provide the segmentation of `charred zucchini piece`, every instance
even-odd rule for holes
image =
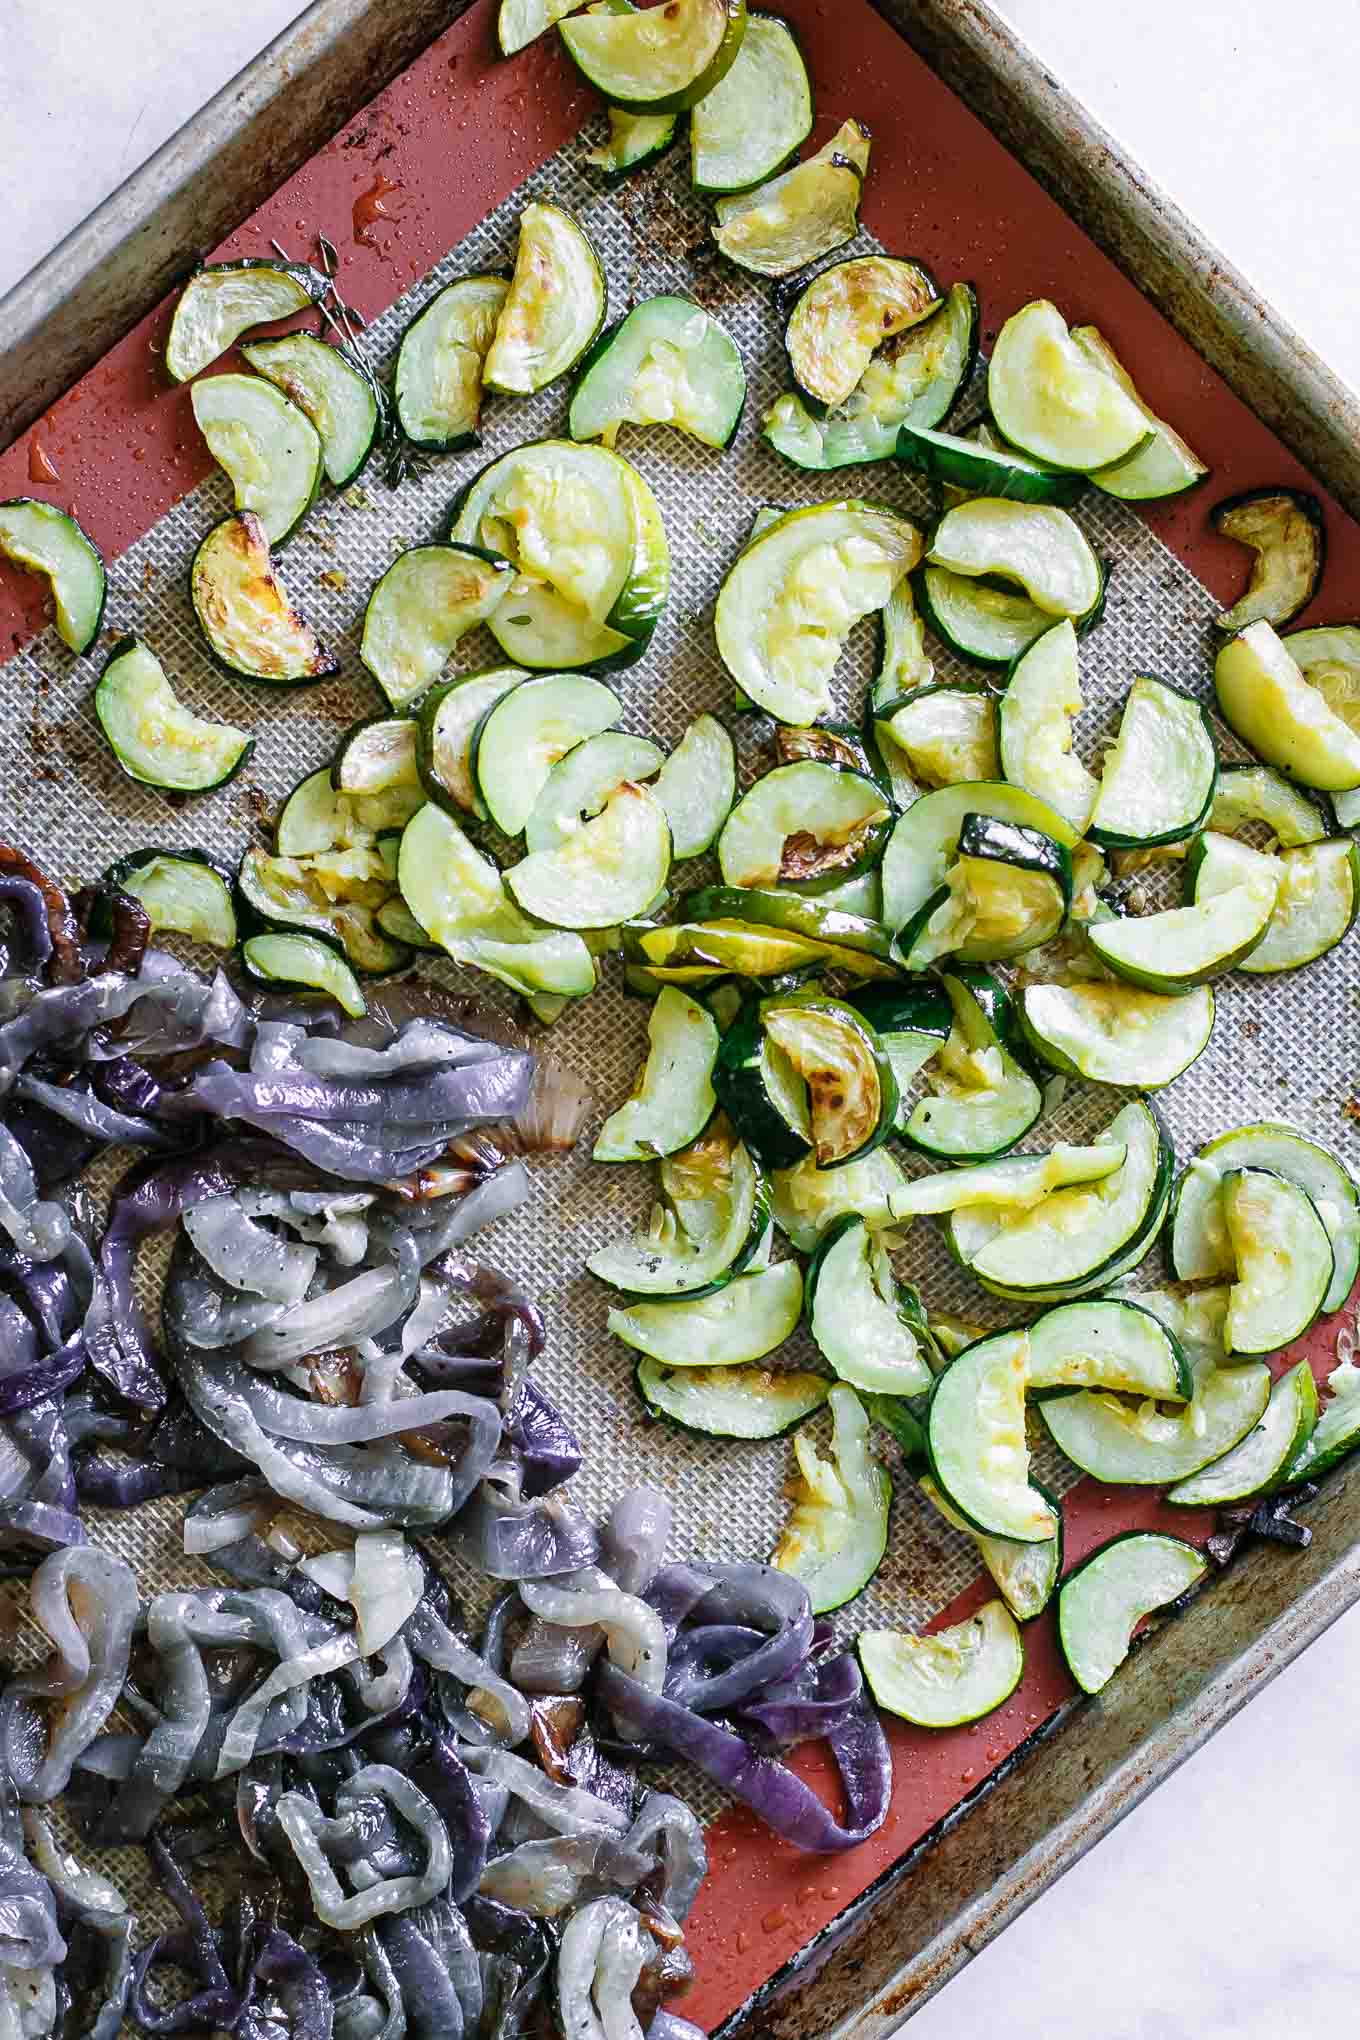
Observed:
[[[360,358],[303,331],[244,345],[241,351],[255,372],[275,385],[307,416],[320,436],[325,475],[339,489],[354,481],[365,464],[383,424],[384,406],[381,388]]]
[[[1151,429],[1141,406],[1075,343],[1056,307],[1042,299],[1029,303],[1005,322],[994,346],[988,373],[988,403],[999,430],[1010,444],[1049,466],[1091,473],[1126,460],[1150,437]]]
[[[768,1168],[789,1168],[813,1152],[813,1136],[807,1086],[804,1078],[763,1025],[757,1006],[748,1004],[722,1036],[713,1072],[713,1085],[722,1108],[753,1154]]]
[[[830,682],[845,640],[856,621],[886,605],[899,581],[920,557],[921,538],[915,524],[886,508],[852,499],[789,512],[770,524],[739,557],[720,590],[715,618],[718,649],[732,678],[750,699],[778,720],[803,725],[818,721],[831,707]]]
[[[605,143],[587,152],[585,161],[604,173],[606,183],[612,184],[659,160],[673,145],[679,129],[679,116],[674,113],[645,113],[612,106],[607,109],[610,135]]]
[[[178,701],[156,656],[142,640],[128,636],[114,646],[94,692],[95,715],[120,767],[134,780],[169,792],[205,792],[225,784],[241,769],[254,747],[254,738],[244,731],[197,718]]]
[[[669,585],[669,551],[656,500],[638,470],[607,447],[548,439],[523,446],[493,462],[470,485],[459,502],[450,536],[456,544],[485,547],[509,558],[517,573],[512,589],[488,622],[493,635],[515,663],[552,672],[584,666],[621,667],[641,657],[666,601]]]
[[[750,10],[740,50],[725,77],[696,104],[691,115],[691,181],[697,190],[717,194],[747,190],[776,174],[793,156],[812,131],[814,94],[794,29],[777,16]]]
[[[765,888],[782,882],[813,893],[869,868],[878,861],[891,825],[891,807],[877,783],[859,772],[811,758],[776,767],[759,779],[735,805],[718,838],[717,853],[724,886]]]
[[[378,714],[355,723],[340,740],[331,767],[332,784],[339,792],[359,796],[381,795],[396,787],[420,790],[415,719]]]
[[[737,346],[718,322],[688,298],[661,296],[644,301],[601,337],[581,368],[568,417],[572,440],[599,440],[612,447],[622,425],[668,424],[719,450],[729,445],[739,424],[746,397],[746,378]]]
[[[0,554],[26,570],[46,577],[51,588],[58,634],[72,652],[83,655],[94,643],[102,623],[106,598],[106,575],[102,556],[72,515],[37,499],[17,499],[0,504]]]
[[[525,995],[544,993],[573,997],[589,993],[595,985],[594,959],[579,934],[547,929],[528,920],[509,896],[499,869],[471,843],[455,821],[432,802],[425,804],[406,826],[400,844],[398,875],[401,894],[419,925],[458,963],[479,969]]]
[[[117,860],[103,875],[106,885],[136,897],[148,913],[153,929],[182,934],[197,943],[226,950],[236,946],[237,922],[233,904],[230,873],[202,850],[150,847]]]
[[[208,532],[194,555],[191,572],[191,597],[195,615],[212,654],[226,669],[245,678],[275,686],[304,686],[339,671],[339,661],[327,653],[310,627],[292,607],[271,562],[268,543],[259,520],[250,512],[240,512],[223,519]]]
[[[188,382],[253,327],[281,319],[321,301],[331,289],[330,279],[310,266],[255,258],[202,267],[190,278],[177,303],[165,349],[165,369],[176,382]]]
[[[1326,559],[1326,530],[1322,506],[1313,494],[1298,489],[1254,489],[1219,502],[1209,515],[1217,532],[1250,548],[1255,555],[1247,589],[1235,603],[1215,619],[1218,629],[1235,633],[1260,620],[1279,628],[1293,619],[1311,602],[1320,582]]]
[[[511,286],[503,275],[479,274],[458,279],[443,288],[409,323],[400,342],[395,373],[394,394],[397,419],[407,440],[415,446],[446,452],[477,444],[483,388],[483,368]]]
[[[893,457],[903,426],[937,427],[943,423],[972,376],[977,357],[978,311],[976,293],[969,283],[952,285],[939,309],[882,346],[872,357],[851,394],[822,417],[797,392],[781,396],[764,417],[764,436],[778,453],[797,466],[816,472]]]
[[[486,818],[486,810],[475,782],[472,765],[474,736],[481,721],[502,696],[530,676],[523,668],[508,666],[460,677],[431,690],[423,699],[416,717],[418,767],[428,798],[456,813]]]
[[[254,375],[223,374],[195,382],[190,396],[196,421],[214,458],[232,482],[236,510],[254,512],[269,543],[280,544],[291,534],[314,501],[322,476],[322,442],[312,421],[271,382]]]
[[[737,265],[765,276],[788,276],[829,254],[852,238],[857,228],[863,180],[867,173],[871,144],[869,132],[859,121],[849,119],[821,151],[753,191],[719,199],[713,237],[722,253]]]
[[[571,57],[588,81],[613,105],[633,111],[676,114],[693,106],[722,81],[738,57],[746,27],[746,0],[672,0],[659,11],[629,9],[617,12],[591,9],[559,24],[559,32]]]
[[[1110,378],[1143,414],[1153,438],[1120,464],[1093,477],[1094,485],[1104,493],[1125,501],[1154,501],[1178,495],[1200,483],[1210,471],[1177,432],[1146,405],[1108,340],[1093,326],[1073,327],[1070,337],[1091,365]]]
[[[481,370],[485,388],[508,394],[533,394],[572,369],[593,343],[607,315],[607,285],[600,257],[579,223],[564,209],[548,201],[533,201],[521,215],[516,264]]]
[[[890,1137],[896,1116],[899,1095],[891,1064],[873,1030],[858,1012],[841,1001],[814,994],[798,994],[790,998],[765,1001],[760,1010],[760,1023],[765,1033],[806,1087],[812,1144],[818,1168],[833,1168],[862,1158]]]
[[[401,708],[418,699],[439,677],[452,651],[469,630],[490,618],[512,585],[515,571],[507,558],[479,547],[436,542],[401,552],[375,585],[366,608],[360,658],[393,708]]]
[[[1269,622],[1259,619],[1222,647],[1215,662],[1214,686],[1221,713],[1239,738],[1268,763],[1309,788],[1340,794],[1360,786],[1360,715],[1346,693],[1336,696],[1346,714],[1333,707],[1323,686],[1307,679]]]
[[[933,276],[919,262],[871,255],[835,263],[815,276],[796,299],[785,329],[784,346],[795,381],[807,396],[828,407],[843,403],[860,382],[878,348],[939,310],[943,298]]]
[[[915,779],[929,789],[971,780],[995,781],[999,775],[997,708],[995,697],[979,682],[920,687],[880,722],[903,755]]]
[[[366,1001],[354,973],[341,955],[328,943],[305,933],[274,932],[250,937],[241,947],[241,962],[248,976],[263,984],[281,984],[319,993],[334,1000],[349,1017],[361,1018],[367,1010]]]

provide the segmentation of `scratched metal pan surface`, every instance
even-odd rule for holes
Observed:
[[[353,658],[365,592],[395,548],[433,533],[478,460],[560,426],[563,393],[488,407],[485,453],[444,461],[391,496],[374,477],[355,499],[323,501],[283,559],[290,590],[343,656],[341,678],[282,705],[209,671],[188,616],[183,577],[194,539],[227,504],[186,407],[159,369],[173,283],[201,253],[307,252],[318,229],[340,248],[342,289],[367,320],[376,362],[439,282],[509,254],[524,197],[549,192],[575,207],[606,251],[615,305],[658,289],[693,290],[730,326],[746,357],[753,396],[738,444],[721,458],[661,432],[627,444],[658,492],[671,540],[677,586],[652,653],[622,684],[626,724],[672,740],[695,710],[727,705],[708,620],[714,593],[756,506],[836,492],[781,465],[758,443],[758,419],[785,377],[769,292],[713,261],[680,151],[621,195],[602,194],[582,160],[600,115],[549,37],[511,65],[494,58],[491,4],[413,8],[407,0],[322,0],[0,307],[0,439],[0,496],[37,491],[77,511],[113,562],[109,626],[146,630],[196,708],[253,724],[261,736],[251,781],[179,812],[114,778],[88,716],[91,667],[68,658],[17,576],[0,583],[0,824],[76,879],[135,842],[179,840],[239,851],[259,816],[374,700]],[[861,245],[921,257],[942,277],[977,282],[987,343],[1014,306],[1041,293],[1106,329],[1156,407],[1184,425],[1215,470],[1209,490],[1143,517],[1105,501],[1077,513],[1115,567],[1108,618],[1083,650],[1083,681],[1102,735],[1133,672],[1145,666],[1204,692],[1211,645],[1207,619],[1241,579],[1241,554],[1206,529],[1205,500],[1265,482],[1314,486],[1325,496],[1331,564],[1310,622],[1360,615],[1360,418],[1346,393],[983,8],[943,1],[789,0],[818,91],[817,144],[852,114],[875,130]],[[692,1919],[698,1981],[685,2012],[726,2036],[884,2035],[1359,1593],[1360,1479],[1341,1476],[1313,1508],[1310,1551],[1254,1550],[1136,1657],[1099,1703],[1076,1705],[1046,1624],[1032,1625],[1026,1678],[1010,1703],[975,1730],[931,1737],[895,1727],[898,1788],[885,1830],[852,1857],[808,1864],[703,1793],[715,1868]],[[624,1361],[603,1336],[603,1300],[579,1276],[584,1253],[642,1204],[643,1179],[571,1162],[546,1171],[531,1217],[505,1227],[493,1250],[545,1298],[555,1330],[546,1373],[591,1447],[584,1498],[596,1504],[624,1477],[664,1480],[677,1494],[680,1548],[749,1553],[767,1548],[780,1514],[786,1450],[660,1438],[640,1425]],[[1267,996],[1228,987],[1213,1049],[1164,1100],[1180,1152],[1228,1123],[1282,1111],[1358,1158],[1343,1110],[1352,1076],[1323,1045],[1349,1036],[1354,948]],[[955,1620],[984,1598],[963,1541],[930,1525],[902,1482],[887,1565],[849,1622]],[[640,1010],[607,988],[554,1035],[610,1105],[625,1089],[643,1037]],[[1108,1493],[1056,1466],[1073,1560],[1118,1528],[1172,1521],[1157,1500]],[[95,1527],[140,1564],[147,1586],[186,1576],[172,1508]],[[912,1234],[901,1261],[938,1308],[981,1307],[929,1239]],[[1079,1138],[1105,1122],[1115,1100],[1087,1090],[1065,1100],[1053,1131]],[[870,469],[850,485],[924,516],[929,502],[908,475]],[[868,643],[847,659],[846,698],[859,699]],[[1336,1320],[1314,1333],[1309,1354],[1326,1372]],[[1212,1520],[1175,1511],[1176,1530],[1203,1539]],[[761,763],[763,736],[746,733],[745,769]]]

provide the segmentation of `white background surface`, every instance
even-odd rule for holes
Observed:
[[[1360,1945],[1353,1926],[1359,1772],[1351,1723],[1360,1680],[1360,1612],[1356,1610],[917,2015],[910,2040],[961,2040],[1000,2031],[1015,2040],[1346,2040],[1360,2029]],[[1336,369],[1360,386],[1360,267],[1355,259],[1360,140],[1354,97],[1355,14],[1350,0],[1297,0],[1285,15],[1275,0],[1140,0],[1115,11],[1078,0],[1010,0],[1006,10],[1052,70],[1083,99]],[[293,0],[134,0],[3,0],[0,72],[0,292],[13,282],[294,16]]]

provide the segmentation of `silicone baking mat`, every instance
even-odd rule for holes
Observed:
[[[452,498],[486,458],[564,428],[566,390],[487,403],[481,450],[441,460],[389,492],[375,462],[352,490],[325,496],[278,559],[289,593],[343,661],[337,680],[279,697],[222,676],[208,662],[186,596],[193,545],[231,502],[194,426],[186,391],[169,388],[160,363],[170,303],[143,322],[0,460],[0,496],[34,492],[75,511],[112,561],[106,634],[92,661],[74,661],[44,622],[36,585],[7,572],[0,583],[0,694],[9,727],[0,762],[0,828],[75,883],[144,842],[196,844],[237,856],[300,774],[325,762],[341,729],[381,705],[355,654],[367,592],[397,550],[443,532]],[[738,441],[723,455],[662,429],[623,437],[660,499],[673,557],[672,599],[645,660],[614,680],[626,725],[672,743],[699,710],[730,711],[731,689],[712,642],[712,602],[757,508],[862,493],[926,518],[926,488],[891,465],[818,478],[784,465],[759,437],[760,418],[787,382],[773,292],[713,257],[706,210],[690,192],[683,144],[656,168],[609,194],[583,159],[603,122],[550,36],[510,63],[495,58],[490,1],[469,11],[214,255],[267,254],[272,238],[303,259],[323,232],[340,252],[339,288],[368,321],[370,358],[384,368],[407,321],[451,277],[512,259],[518,214],[530,196],[548,195],[574,209],[605,255],[613,316],[656,291],[691,292],[719,316],[741,347],[751,387]],[[972,279],[982,300],[984,350],[1009,312],[1039,294],[1105,330],[1152,403],[1182,427],[1215,471],[1207,490],[1143,515],[1092,492],[1075,515],[1113,567],[1106,619],[1082,647],[1082,752],[1094,760],[1136,671],[1208,694],[1215,610],[1243,578],[1243,554],[1207,529],[1207,504],[1240,488],[1309,477],[863,0],[803,0],[784,9],[802,34],[818,101],[817,146],[852,114],[875,133],[858,248],[918,256],[943,280]],[[577,1158],[539,1168],[534,1204],[485,1239],[484,1251],[538,1294],[552,1334],[541,1372],[588,1447],[578,1493],[597,1510],[628,1480],[651,1480],[675,1497],[677,1553],[764,1555],[783,1516],[788,1445],[741,1446],[648,1427],[631,1386],[630,1356],[605,1333],[606,1296],[580,1272],[590,1250],[641,1215],[653,1190],[650,1170],[589,1165],[590,1127]],[[973,1728],[932,1736],[892,1724],[897,1780],[890,1820],[869,1844],[839,1860],[802,1857],[691,1779],[686,1789],[713,1824],[713,1870],[690,1923],[698,1980],[682,2009],[714,2030],[1050,1718],[1072,1694],[1046,1618],[1026,1630],[1026,1679],[1006,1707]],[[1285,1116],[1357,1159],[1347,1062],[1333,1048],[1353,1025],[1354,942],[1294,981],[1223,985],[1211,1049],[1161,1100],[1181,1157],[1210,1134],[1250,1117]],[[191,707],[258,731],[249,773],[218,794],[183,806],[119,776],[90,715],[89,692],[104,645],[133,627],[148,638]],[[971,1548],[900,1482],[885,1565],[840,1628],[956,1620],[989,1595]],[[624,1095],[644,1047],[646,1008],[621,997],[613,965],[600,992],[552,1029],[549,1046],[590,1078],[603,1111]],[[1081,1481],[1054,1454],[1039,1465],[1065,1501],[1068,1563],[1115,1530],[1165,1521],[1183,1535],[1207,1536],[1212,1520]],[[201,1577],[177,1552],[178,1504],[96,1523],[94,1528],[139,1565],[144,1589]],[[897,1258],[933,1308],[1003,1321],[919,1223]],[[1360,532],[1329,502],[1329,566],[1313,622],[1360,611]],[[1118,1108],[1117,1094],[1074,1085],[1044,1124],[1051,1138],[1089,1138]],[[838,674],[839,701],[858,706],[871,665],[872,630],[858,632]],[[745,777],[770,763],[768,724],[739,719]],[[500,661],[490,638],[465,639],[451,671]],[[1320,1371],[1330,1366],[1335,1320],[1312,1335]],[[110,1866],[142,1897],[140,1858]],[[830,1788],[829,1769],[814,1752],[799,1761]]]

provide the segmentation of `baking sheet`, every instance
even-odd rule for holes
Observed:
[[[482,75],[486,9],[475,9],[230,247],[257,253],[274,233],[299,256],[319,226],[343,248],[345,293],[371,313],[373,358],[386,360],[406,320],[449,277],[508,259],[522,203],[544,193],[574,208],[606,253],[614,311],[658,290],[695,290],[728,325],[746,358],[752,395],[737,446],[723,457],[669,432],[626,433],[622,445],[656,488],[670,537],[674,578],[670,607],[644,663],[615,679],[625,725],[673,742],[694,712],[730,707],[730,686],[711,645],[711,602],[757,507],[862,492],[924,517],[929,498],[912,477],[886,467],[819,479],[785,466],[758,440],[759,418],[786,381],[771,296],[756,281],[702,259],[706,218],[687,190],[684,152],[608,198],[583,168],[582,98],[548,47]],[[163,499],[205,466],[184,397],[158,388],[151,354],[163,314],[32,434],[63,475],[51,499],[69,500],[101,541],[160,510],[111,571],[110,633],[135,627],[152,641],[186,702],[259,731],[249,778],[186,808],[118,777],[88,712],[91,666],[72,660],[49,630],[18,650],[0,675],[12,736],[0,765],[0,823],[74,880],[147,840],[238,851],[300,773],[325,761],[340,729],[378,704],[354,657],[365,595],[396,549],[442,532],[453,495],[485,458],[562,427],[564,393],[487,405],[483,453],[442,461],[392,495],[374,473],[341,500],[329,495],[278,559],[289,592],[344,660],[339,681],[278,698],[213,672],[186,601],[192,545],[231,503],[215,473],[167,508]],[[1072,316],[1098,316],[1147,389],[1217,462],[1213,491],[1298,473],[1185,348],[1083,242],[1075,264],[1068,227],[869,10],[846,5],[833,49],[814,5],[800,9],[822,110],[816,142],[846,113],[867,111],[878,142],[860,246],[921,255],[945,278],[976,277],[989,334],[1022,299],[1049,288]],[[582,1159],[542,1168],[536,1205],[488,1238],[486,1251],[537,1291],[554,1333],[541,1375],[577,1423],[589,1454],[578,1491],[598,1507],[628,1478],[661,1479],[677,1497],[676,1550],[715,1556],[766,1551],[780,1523],[788,1447],[741,1448],[644,1427],[624,1354],[603,1331],[607,1299],[578,1272],[590,1249],[643,1211],[651,1172],[589,1168]],[[692,1941],[701,1976],[686,2012],[715,2023],[1052,1713],[1069,1689],[1041,1623],[1024,1684],[1006,1708],[971,1730],[932,1739],[895,1729],[900,1779],[886,1830],[850,1860],[811,1866],[732,1813],[715,1830],[716,1873],[696,1908]],[[1205,693],[1213,645],[1207,621],[1241,569],[1238,550],[1202,537],[1203,497],[1146,518],[1104,498],[1078,508],[1078,520],[1114,565],[1106,621],[1083,648],[1084,753],[1092,759],[1134,672],[1146,669]],[[1344,1070],[1324,1056],[1301,1078],[1299,1042],[1327,1044],[1350,1017],[1351,944],[1322,966],[1268,991],[1226,984],[1211,1050],[1163,1099],[1179,1152],[1242,1117],[1280,1112],[1357,1158]],[[886,1566],[841,1627],[957,1616],[982,1595],[968,1547],[900,1487]],[[606,1110],[626,1091],[644,1042],[645,1009],[608,987],[552,1031],[552,1048],[588,1072]],[[548,142],[554,153],[480,218],[489,192],[448,187],[449,146],[464,132],[471,156],[508,129],[512,154],[493,165],[502,180]],[[1001,1321],[920,1225],[898,1260],[931,1304]],[[1116,1528],[1158,1519],[1157,1503],[1082,1487],[1069,1512],[1070,1557]],[[140,1555],[144,1588],[191,1576],[173,1554],[174,1508],[158,1511],[155,1547],[141,1511],[109,1533]],[[1357,572],[1355,528],[1334,511],[1325,616],[1345,615]],[[1120,1100],[1081,1086],[1045,1125],[1052,1137],[1081,1138],[1105,1124]],[[394,186],[370,247],[355,243],[344,208],[380,182]],[[873,643],[865,626],[841,669],[839,701],[859,706]],[[746,774],[770,762],[765,724],[741,721]],[[426,251],[451,218],[477,223],[425,274]],[[467,639],[452,670],[500,661],[491,639]],[[875,120],[886,84],[918,120]],[[414,272],[418,281],[384,312],[377,301]],[[1061,1488],[1073,1478],[1055,1458],[1043,1470]]]

